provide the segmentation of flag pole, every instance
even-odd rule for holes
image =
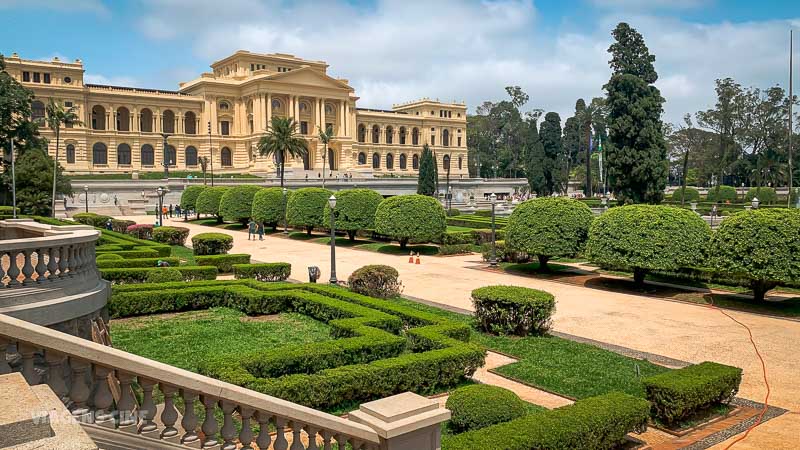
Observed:
[[[13,138],[10,139],[11,161],[12,188],[12,216],[15,220],[17,217],[16,193],[15,170],[15,166],[14,145]]]

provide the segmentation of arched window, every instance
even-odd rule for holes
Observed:
[[[366,129],[365,125],[361,124],[359,125],[358,134],[358,142],[364,143],[366,140]]]
[[[93,145],[92,150],[92,161],[93,165],[107,165],[107,147],[104,143],[98,142]]]
[[[171,145],[167,145],[165,155],[166,161],[169,166],[175,166],[177,161],[176,152],[176,151],[175,147]]]
[[[358,155],[358,164],[361,165],[365,165],[366,163],[366,156],[364,152],[360,152]]]
[[[303,163],[304,167],[304,170],[309,170],[311,169],[310,164],[310,159],[308,153],[309,152],[304,152],[302,156]]]
[[[225,101],[221,101],[218,106],[219,110],[226,111],[230,109],[230,104]]]
[[[445,146],[449,146],[450,142],[449,130],[445,129],[444,129],[442,133],[442,145]]]
[[[414,127],[412,131],[412,145],[419,145],[419,132],[418,128]]]
[[[374,153],[372,159],[372,167],[373,169],[377,169],[380,168],[380,156],[378,153]]]
[[[72,144],[68,144],[66,148],[66,162],[70,164],[76,163],[75,162],[75,146]]]
[[[458,162],[458,169],[461,170],[462,168],[463,162],[463,158],[460,156],[459,155]]]
[[[378,126],[374,125],[372,129],[372,143],[378,143],[379,141],[380,130]]]
[[[154,148],[149,144],[144,144],[141,148],[141,153],[140,157],[142,166],[154,166]]]
[[[192,146],[188,146],[185,150],[185,162],[186,166],[198,166],[198,152],[196,148]]]
[[[450,168],[450,156],[448,155],[444,155],[443,158],[443,169],[445,170],[449,170]]]
[[[390,126],[386,128],[386,143],[388,144],[392,144],[393,142],[393,134],[394,130],[393,127]]]
[[[336,113],[336,109],[335,109],[334,105],[330,104],[331,103],[326,103],[325,106],[325,115],[328,116],[335,117]]]
[[[92,129],[97,130],[106,130],[106,112],[104,107],[100,105],[96,105],[92,108],[91,119],[91,123]]]
[[[123,143],[118,145],[117,152],[117,164],[123,166],[127,166],[131,165],[131,147],[127,144]]]
[[[46,110],[43,102],[36,100],[31,103],[31,120],[38,124],[42,126],[45,122],[45,114]]]
[[[174,134],[175,130],[175,117],[174,113],[170,110],[165,110],[162,116],[162,129],[164,133]]]
[[[272,105],[273,115],[277,112],[281,112],[282,110],[282,104],[280,100],[278,99],[273,99],[272,101]]]
[[[399,144],[404,145],[406,144],[406,128],[404,127],[400,127],[399,132]]]
[[[389,153],[386,157],[386,168],[389,169],[393,169],[394,163],[394,159],[393,154]]]
[[[418,170],[419,168],[419,156],[416,154],[414,154],[412,158],[412,167],[414,170]]]
[[[329,167],[330,171],[337,170],[337,167],[335,158],[335,154],[333,149],[329,147],[328,150],[328,156],[327,154]]]
[[[407,158],[406,154],[401,154],[399,157],[399,168],[402,170],[406,170],[407,168]]]
[[[130,131],[130,114],[129,110],[125,107],[118,107],[116,115],[116,129],[119,131]]]
[[[224,147],[221,151],[221,165],[224,167],[228,167],[232,166],[232,153],[230,149],[228,147]]]
[[[192,135],[197,134],[197,127],[196,114],[190,111],[184,114],[184,126],[185,134],[190,134]]]
[[[153,114],[151,110],[147,108],[141,109],[140,118],[140,130],[143,132],[153,132]]]

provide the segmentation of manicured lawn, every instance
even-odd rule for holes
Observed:
[[[464,227],[460,226],[456,226],[448,225],[446,231],[447,232],[469,232],[473,230],[473,228]]]
[[[425,256],[431,256],[439,253],[439,247],[432,245],[408,245],[406,249],[401,249],[399,244],[391,244],[379,242],[375,242],[358,246],[357,248],[375,252],[396,255],[407,255],[411,252],[418,253]]]
[[[261,348],[277,348],[287,345],[331,340],[329,325],[300,314],[290,313],[251,318],[236,310],[225,308],[213,308],[209,310],[147,316],[111,321],[113,347],[191,371],[196,371],[199,363],[217,355],[238,353]]]
[[[701,304],[713,304],[718,307],[738,310],[781,317],[790,317],[795,318],[800,317],[800,297],[796,297],[783,300],[768,300],[761,302],[745,299],[731,295],[719,294],[689,293],[676,295],[675,299]]]
[[[180,258],[182,264],[192,266],[196,265],[194,257],[193,250],[187,247],[178,245],[174,245],[170,247],[172,248],[171,256]]]
[[[371,243],[371,241],[357,239],[351,242],[348,237],[341,237],[337,236],[335,242],[336,246],[347,247],[352,247],[359,246]],[[325,245],[330,245],[330,237],[325,237],[314,240],[316,241],[313,242]]]
[[[290,239],[299,240],[304,240],[302,241],[318,239],[321,236],[313,234],[309,235],[304,231],[290,231],[289,236]]]

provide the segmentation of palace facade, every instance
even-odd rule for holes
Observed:
[[[258,141],[267,132],[269,117],[293,117],[308,143],[309,156],[287,162],[287,177],[318,176],[323,167],[334,172],[361,175],[416,175],[423,144],[427,143],[435,153],[441,177],[449,170],[457,178],[467,175],[466,107],[464,103],[447,103],[426,99],[396,105],[390,110],[357,108],[358,96],[346,80],[328,76],[326,62],[306,60],[287,54],[261,54],[239,51],[210,65],[212,70],[189,82],[180,83],[178,91],[169,91],[84,83],[83,62],[22,60],[16,53],[5,59],[7,71],[35,94],[32,110],[33,119],[39,122],[41,132],[49,141],[51,155],[55,155],[55,133],[46,127],[46,105],[51,98],[67,107],[75,108],[82,123],[62,126],[59,160],[68,173],[120,173],[164,170],[165,160],[171,170],[200,171],[200,158],[207,157],[217,173],[249,173],[266,175],[275,172],[274,158],[260,157],[256,149]],[[327,152],[317,136],[321,127],[332,130],[334,135]]]

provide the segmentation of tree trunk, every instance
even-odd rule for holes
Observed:
[[[682,176],[682,187],[681,202],[681,206],[685,205],[684,204],[685,198],[685,191],[687,184],[687,176],[688,164],[689,152],[687,149],[684,156]]]
[[[222,224],[223,222],[223,217],[218,215],[216,216],[217,222],[218,224]]]
[[[356,230],[348,230],[347,232],[349,240],[352,242],[354,242],[356,238]]]
[[[284,186],[284,170],[285,166],[284,161],[284,156],[283,151],[279,152],[280,158],[279,157],[280,171],[280,183],[282,189]]]
[[[763,280],[751,280],[751,288],[753,291],[753,299],[759,302],[764,301],[766,293],[767,292],[777,286],[777,283],[769,281]]]
[[[313,227],[314,226],[307,226],[306,229],[307,235],[310,236],[312,235]]]
[[[541,255],[537,255],[538,260],[539,264],[539,268],[538,270],[539,272],[548,273],[550,272],[550,267],[549,269],[548,262],[551,256]]]
[[[645,277],[649,271],[648,269],[638,268],[634,268],[634,280],[637,285],[643,285],[645,280]]]
[[[399,241],[400,247],[403,251],[404,250],[407,248],[408,239],[406,238],[402,238]]]

